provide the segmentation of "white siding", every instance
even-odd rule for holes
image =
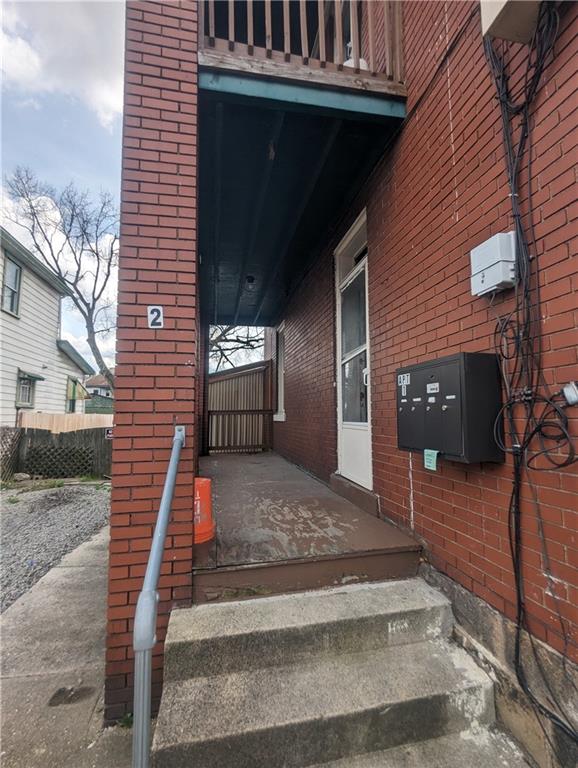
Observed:
[[[85,386],[90,393],[91,394],[96,394],[105,397],[111,397],[111,392],[110,388],[94,386],[88,386],[85,382]]]
[[[23,266],[20,295],[19,318],[0,310],[0,424],[14,426],[16,419],[16,396],[18,369],[41,376],[46,380],[35,383],[34,411],[53,413],[64,413],[66,406],[67,382],[69,376],[82,380],[83,374],[56,346],[60,330],[60,306],[61,298],[58,292]],[[0,280],[3,274],[5,254],[2,249],[0,257]],[[77,412],[84,412],[84,401],[77,401]]]

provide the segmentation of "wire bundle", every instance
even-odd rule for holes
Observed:
[[[553,584],[537,494],[529,470],[567,467],[577,459],[561,392],[551,393],[543,375],[541,313],[538,259],[532,256],[536,245],[533,225],[530,109],[539,88],[543,72],[553,54],[559,23],[558,13],[552,2],[542,2],[536,29],[529,47],[526,69],[516,94],[510,92],[510,77],[504,48],[499,53],[495,43],[486,36],[484,43],[486,56],[495,84],[501,112],[504,150],[516,240],[516,285],[513,309],[498,321],[495,332],[495,343],[505,394],[505,403],[495,423],[495,438],[502,449],[513,455],[513,479],[509,510],[509,534],[516,589],[517,617],[515,648],[515,665],[518,681],[538,711],[552,721],[571,739],[578,742],[577,730],[552,691],[536,650],[532,634],[527,634],[537,667],[544,681],[553,709],[540,702],[529,686],[522,656],[522,631],[528,629],[522,569],[522,540],[521,493],[524,477],[529,484],[537,517],[545,571],[549,584]],[[525,156],[527,165],[527,239],[520,202],[520,173]],[[559,610],[558,616],[566,650],[569,640]],[[504,420],[507,428],[508,444],[503,431]]]

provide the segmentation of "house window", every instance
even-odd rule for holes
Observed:
[[[285,412],[284,393],[285,363],[285,339],[284,324],[277,329],[277,411],[274,415],[274,421],[285,421],[286,416]]]
[[[34,404],[34,394],[35,380],[23,374],[19,374],[17,384],[16,407],[32,408]]]
[[[76,408],[78,380],[69,377],[67,383],[66,413],[76,413]]]
[[[9,259],[6,258],[4,268],[2,298],[2,309],[14,315],[18,315],[19,306],[21,279],[21,267]]]

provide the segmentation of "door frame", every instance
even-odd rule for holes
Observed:
[[[361,271],[365,270],[366,334],[366,365],[369,373],[367,388],[367,428],[369,443],[369,465],[368,470],[369,486],[368,490],[373,490],[372,402],[371,392],[372,374],[369,328],[369,304],[368,251],[342,278],[341,273],[340,259],[350,251],[352,259],[368,245],[366,229],[367,225],[366,208],[360,214],[335,249],[334,255],[336,353],[336,399],[337,421],[337,468],[336,473],[351,482],[355,482],[342,473],[342,429],[343,425],[342,412],[341,333],[342,329],[341,316],[341,291],[356,278]],[[353,422],[344,422],[354,428]],[[356,355],[354,350],[351,357]],[[362,487],[366,486],[356,483]]]

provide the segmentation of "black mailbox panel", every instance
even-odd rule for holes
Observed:
[[[398,448],[410,450],[436,449],[442,458],[469,463],[488,461],[500,462],[505,459],[494,438],[494,424],[501,408],[501,389],[498,368],[495,355],[486,353],[469,353],[465,352],[413,366],[405,367],[396,372],[397,404]]]

